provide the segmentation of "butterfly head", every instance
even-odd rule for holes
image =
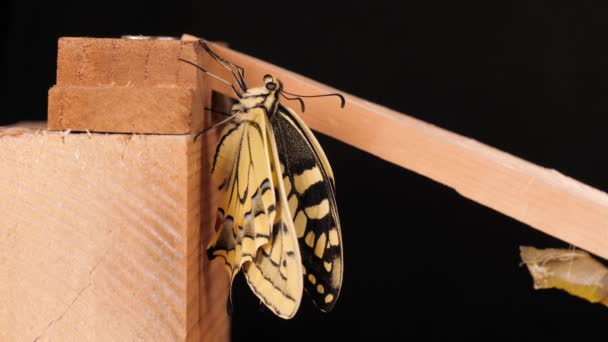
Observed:
[[[279,105],[279,95],[281,95],[283,91],[283,86],[280,80],[270,75],[265,75],[263,78],[264,85],[260,87],[250,88],[239,98],[240,105],[239,103],[237,110],[243,110],[262,106],[265,107],[268,115],[273,116]]]
[[[268,74],[263,77],[264,85],[263,90],[264,98],[263,105],[267,108],[268,114],[272,116],[276,109],[278,105],[279,99],[279,95],[282,90],[282,83],[276,78]]]
[[[270,93],[277,93],[281,92],[282,88],[282,83],[276,78],[271,75],[268,74],[263,77],[264,85],[265,89]]]

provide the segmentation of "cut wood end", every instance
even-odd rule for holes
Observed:
[[[189,34],[183,34],[180,39],[183,41],[194,41],[196,42],[200,40],[200,38]]]
[[[203,129],[205,96],[203,84],[203,73],[180,59],[202,64],[201,47],[196,42],[175,40],[89,38],[63,37],[59,39],[57,85],[49,89],[48,128],[52,130],[64,130],[68,129],[81,131],[123,133],[186,134],[199,132]]]
[[[138,40],[131,39],[63,37],[59,39],[57,74],[57,85],[102,86],[174,86],[197,88],[196,70],[186,66],[178,60],[182,58],[200,63],[198,59],[200,47],[193,41],[144,39]]]
[[[49,103],[48,130],[68,130],[121,133],[185,134],[198,132],[202,129],[203,121],[202,94],[190,88],[173,87],[102,87],[80,86],[54,86],[49,91]]]
[[[0,126],[0,139],[7,137],[11,137],[23,135],[30,135],[37,134],[41,133],[46,130],[46,122],[19,122],[14,125],[8,126]]]

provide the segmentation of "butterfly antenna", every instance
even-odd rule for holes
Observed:
[[[244,79],[244,69],[241,67],[227,60],[220,56],[211,49],[205,41],[199,40],[199,43],[204,50],[213,58],[219,63],[226,69],[231,72],[232,75],[244,93],[248,90]],[[236,74],[231,67],[235,68],[237,70]]]
[[[341,108],[344,108],[345,104],[345,100],[344,96],[338,93],[334,93],[315,95],[299,95],[287,92],[288,91],[282,90],[281,91],[281,92],[286,94],[300,98],[310,98],[325,97],[334,96],[339,98],[341,102]]]
[[[304,102],[301,98],[297,97],[289,97],[282,93],[281,91],[280,95],[284,97],[285,99],[292,100],[296,100],[300,102],[302,112],[306,111],[305,110],[305,106]]]
[[[234,85],[230,82],[213,73],[208,71],[202,67],[193,62],[180,58],[178,58],[178,60],[184,62],[193,66],[205,73],[230,86],[237,96],[237,97],[241,98],[242,94],[239,93]]]

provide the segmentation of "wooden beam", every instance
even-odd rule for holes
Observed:
[[[203,113],[201,93],[196,94],[194,89],[180,88],[103,87],[87,87],[73,86],[69,87],[55,86],[49,92],[49,128],[56,130],[70,129],[75,131],[112,132],[171,134],[185,134],[193,130],[202,129],[201,125],[192,123],[192,113]]]
[[[203,129],[203,97],[202,74],[188,65],[179,61],[179,57],[199,63],[200,48],[196,43],[176,40],[146,40],[79,38],[60,38],[58,49],[57,84],[49,90],[48,129],[59,130],[166,134],[187,134],[197,132]]]
[[[406,115],[342,92],[305,77],[222,46],[210,44],[218,54],[244,68],[248,85],[252,87],[261,85],[263,74],[272,74],[282,80],[287,90],[297,94],[319,94],[339,92],[346,97],[346,107],[341,110],[336,101],[312,99],[306,101],[306,112],[301,114],[297,105],[292,107],[311,128],[448,186],[468,198],[581,248],[608,259],[608,195],[551,169],[544,168],[466,137],[448,131]],[[208,70],[231,80],[230,74],[205,54],[202,65]],[[208,77],[208,88],[234,97],[232,90],[221,82]],[[182,39],[192,41],[198,38],[186,35]]]
[[[0,340],[134,340],[209,341],[228,340],[228,319],[225,308],[228,286],[225,271],[221,265],[208,264],[200,247],[209,241],[215,216],[214,199],[202,195],[211,193],[206,156],[214,141],[193,140],[193,135],[69,134],[22,127],[0,129],[0,260]]]

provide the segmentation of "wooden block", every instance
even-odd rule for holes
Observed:
[[[202,94],[191,88],[123,87],[63,86],[55,86],[49,90],[49,115],[48,128],[61,130],[109,132],[172,134],[185,134],[197,132],[202,130],[202,120],[203,105]]]
[[[57,83],[49,92],[48,129],[53,130],[66,130],[100,132],[121,132],[167,134],[186,134],[198,132],[203,129],[203,79],[204,75],[195,68],[179,60],[179,57],[202,65],[200,47],[193,41],[78,38],[60,38],[58,50]]]
[[[191,66],[179,61],[178,57],[195,62],[202,62],[198,42],[194,41],[168,40],[143,40],[100,38],[63,37],[59,39],[58,48],[57,79],[56,84],[60,86],[126,86],[130,85],[135,87],[174,86],[188,88],[196,88],[200,86],[197,74]]]
[[[224,341],[228,339],[228,319],[226,314],[227,278],[221,265],[207,263],[202,247],[210,236],[215,213],[210,194],[208,154],[212,141],[193,140],[192,135],[70,134],[25,128],[0,128],[0,261],[0,341],[29,340],[117,340]],[[205,135],[204,139],[213,139],[213,135]]]

